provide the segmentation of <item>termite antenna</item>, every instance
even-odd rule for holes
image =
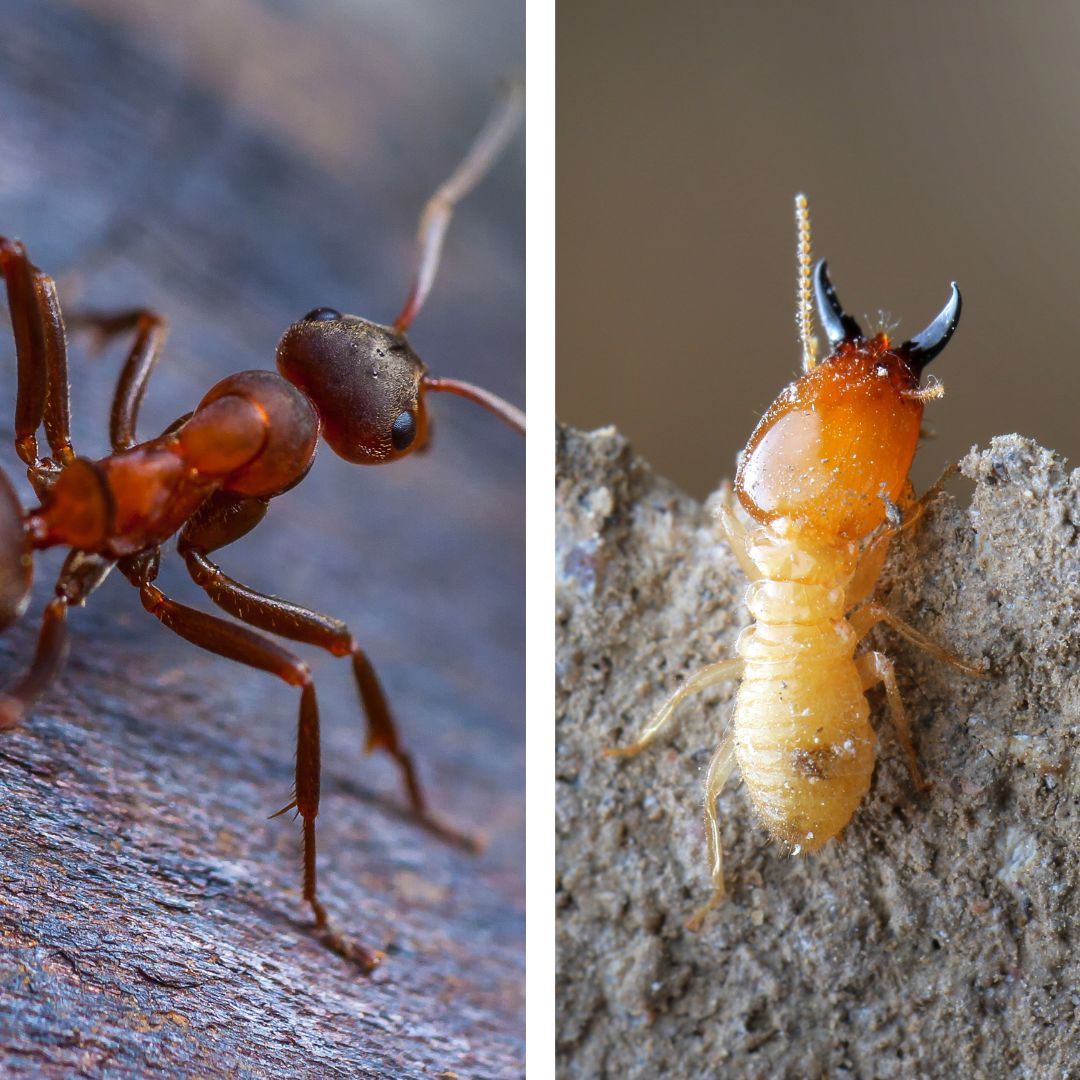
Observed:
[[[812,253],[810,216],[807,197],[802,192],[795,196],[795,218],[797,234],[796,254],[797,264],[797,295],[796,318],[803,355],[803,371],[809,371],[817,364],[817,343],[813,333],[812,278],[811,261]]]
[[[526,432],[526,420],[524,412],[491,392],[468,382],[449,378],[437,378],[425,374],[420,381],[425,391],[442,391],[452,393],[477,403],[498,417],[514,430],[524,436]]]
[[[448,179],[440,186],[426,204],[420,217],[417,235],[417,264],[413,283],[404,306],[393,325],[399,332],[405,332],[423,306],[433,284],[438,268],[443,242],[456,204],[473,189],[489,170],[518,127],[523,113],[524,89],[519,81],[509,83],[497,99],[487,121],[464,158]]]

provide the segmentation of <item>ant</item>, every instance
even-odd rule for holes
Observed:
[[[892,539],[915,525],[952,470],[919,499],[907,478],[916,450],[925,402],[943,396],[941,384],[918,385],[923,369],[946,347],[960,320],[961,296],[954,282],[947,305],[923,332],[896,346],[884,332],[868,337],[840,303],[823,260],[811,271],[810,221],[806,197],[796,196],[799,329],[803,355],[803,376],[780,393],[753,431],[738,466],[735,491],[755,527],[747,531],[729,504],[718,515],[729,545],[750,582],[745,599],[754,623],[739,636],[735,655],[693,673],[649,721],[634,744],[605,752],[607,756],[635,756],[662,733],[685,698],[726,680],[741,680],[732,718],[711,761],[706,778],[705,821],[713,894],[686,925],[694,930],[725,894],[717,799],[737,764],[759,817],[771,835],[798,853],[818,850],[846,826],[869,789],[876,754],[865,691],[883,682],[891,718],[904,750],[914,786],[926,790],[891,660],[880,650],[854,655],[858,643],[881,621],[911,643],[974,677],[988,673],[964,662],[888,611],[873,595]],[[830,354],[819,364],[812,329],[812,292],[830,345]]]
[[[138,589],[144,609],[175,633],[208,651],[274,675],[300,691],[294,798],[273,817],[294,809],[303,822],[303,893],[323,942],[370,973],[383,955],[349,940],[332,926],[317,893],[315,824],[320,800],[320,735],[316,691],[308,665],[260,630],[350,658],[367,725],[366,750],[382,750],[396,761],[414,818],[445,841],[476,851],[478,842],[442,823],[429,809],[410,753],[403,747],[388,702],[371,662],[343,621],[257,591],[227,576],[212,559],[213,553],[249,533],[267,514],[270,500],[300,483],[312,466],[320,434],[338,455],[354,464],[388,464],[424,447],[428,437],[427,392],[450,392],[479,404],[524,436],[525,416],[519,409],[478,386],[430,374],[405,337],[434,283],[444,237],[456,204],[482,179],[520,124],[523,93],[516,85],[503,94],[464,159],[426,204],[419,220],[416,274],[403,309],[390,327],[321,306],[288,327],[277,346],[277,371],[251,370],[227,376],[157,438],[139,442],[135,434],[140,405],[164,342],[167,321],[151,310],[77,316],[71,323],[111,335],[134,330],[134,340],[116,386],[109,426],[112,454],[96,461],[76,455],[71,443],[66,335],[55,283],[32,263],[21,243],[0,237],[0,260],[6,285],[19,370],[14,444],[41,505],[24,512],[8,479],[0,472],[0,631],[20,617],[29,602],[33,551],[59,546],[70,549],[44,614],[34,659],[23,677],[0,698],[0,730],[13,728],[57,678],[68,651],[67,611],[84,604],[115,567]],[[177,549],[194,581],[237,623],[179,604],[155,586],[163,544],[178,533]],[[40,456],[36,436],[43,426],[51,456]]]

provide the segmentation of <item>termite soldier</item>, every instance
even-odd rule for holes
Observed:
[[[897,346],[882,332],[869,338],[840,304],[823,260],[811,271],[809,213],[804,196],[796,198],[799,276],[798,307],[804,374],[780,393],[751,435],[737,472],[736,494],[755,527],[746,532],[730,505],[722,507],[719,518],[734,554],[750,581],[746,599],[754,623],[741,634],[735,655],[694,673],[651,719],[636,742],[607,754],[634,756],[665,730],[683,699],[725,680],[741,679],[731,721],[711,761],[706,780],[705,819],[713,895],[688,923],[694,929],[725,894],[716,800],[737,764],[759,817],[772,836],[798,852],[814,852],[845,828],[870,786],[876,747],[865,691],[881,682],[916,787],[924,786],[892,663],[882,651],[855,652],[872,627],[883,621],[909,641],[971,675],[984,675],[894,616],[872,596],[892,538],[916,523],[937,486],[917,500],[907,478],[917,445],[925,401],[942,395],[940,383],[919,388],[920,373],[949,342],[958,322],[962,301],[955,283],[945,308],[923,332]],[[812,330],[811,291],[831,347],[830,356],[818,364]]]

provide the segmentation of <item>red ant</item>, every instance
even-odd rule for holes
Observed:
[[[70,549],[46,609],[32,665],[15,686],[0,697],[0,731],[15,726],[60,673],[68,649],[67,610],[84,604],[115,566],[139,590],[143,607],[174,632],[209,651],[274,675],[300,690],[294,798],[279,814],[294,809],[303,820],[303,893],[325,942],[370,972],[382,954],[350,942],[332,927],[316,892],[316,823],[320,790],[320,736],[316,693],[308,665],[273,640],[247,626],[350,657],[367,725],[366,749],[388,752],[400,770],[413,814],[428,829],[450,842],[475,850],[477,842],[440,822],[429,810],[412,761],[402,745],[377,673],[342,621],[246,587],[222,573],[210,554],[247,534],[265,517],[270,500],[302,481],[313,462],[320,433],[339,456],[358,465],[392,462],[424,446],[428,433],[425,392],[446,391],[477,402],[524,435],[525,414],[488,391],[464,382],[430,376],[405,336],[433,285],[445,233],[456,203],[480,181],[519,124],[523,94],[515,87],[500,100],[463,162],[428,201],[419,220],[417,269],[406,303],[391,327],[322,306],[286,329],[277,348],[277,371],[253,370],[227,376],[157,438],[138,443],[135,434],[140,404],[164,341],[167,322],[157,313],[141,309],[114,315],[83,315],[71,321],[107,336],[134,329],[136,336],[117,384],[110,420],[111,455],[97,461],[76,456],[71,444],[65,327],[54,281],[32,264],[20,242],[0,238],[0,257],[9,303],[19,369],[14,442],[41,505],[24,513],[7,478],[0,472],[0,630],[12,623],[28,606],[34,550],[63,545]],[[178,549],[191,576],[215,604],[246,626],[179,604],[155,586],[162,544],[178,533]],[[52,456],[39,456],[36,431],[43,425]]]

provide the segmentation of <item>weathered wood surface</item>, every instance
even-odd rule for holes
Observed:
[[[5,1076],[513,1076],[523,1072],[523,450],[488,414],[447,396],[436,401],[433,451],[381,471],[346,466],[324,447],[308,480],[275,503],[265,524],[221,558],[234,577],[346,618],[375,660],[438,808],[491,841],[476,860],[445,847],[408,823],[389,763],[362,757],[361,720],[347,666],[306,650],[320,690],[324,732],[324,800],[319,822],[323,896],[338,924],[389,953],[384,969],[366,979],[311,938],[298,891],[298,830],[288,819],[266,820],[290,793],[296,694],[273,679],[201,653],[147,618],[126,582],[111,579],[84,612],[76,612],[68,672],[22,730],[0,737],[0,1072]],[[111,0],[2,0],[0,10],[0,232],[24,238],[37,262],[58,276],[67,306],[154,305],[171,318],[172,337],[145,404],[143,433],[157,431],[229,371],[272,366],[277,336],[291,320],[320,303],[389,321],[405,296],[417,210],[482,122],[497,78],[519,67],[523,17],[514,5],[420,3],[325,5],[246,0],[225,5]],[[411,338],[434,371],[477,381],[523,402],[522,142],[454,220],[442,276]],[[96,359],[76,340],[73,361],[76,448],[101,454],[118,350]],[[41,557],[32,613],[0,641],[2,670],[12,674],[26,661],[58,556]],[[163,588],[179,598],[206,606],[175,560],[162,571]],[[5,329],[0,344],[9,420],[14,384],[13,349]],[[13,451],[2,466],[17,475]]]

